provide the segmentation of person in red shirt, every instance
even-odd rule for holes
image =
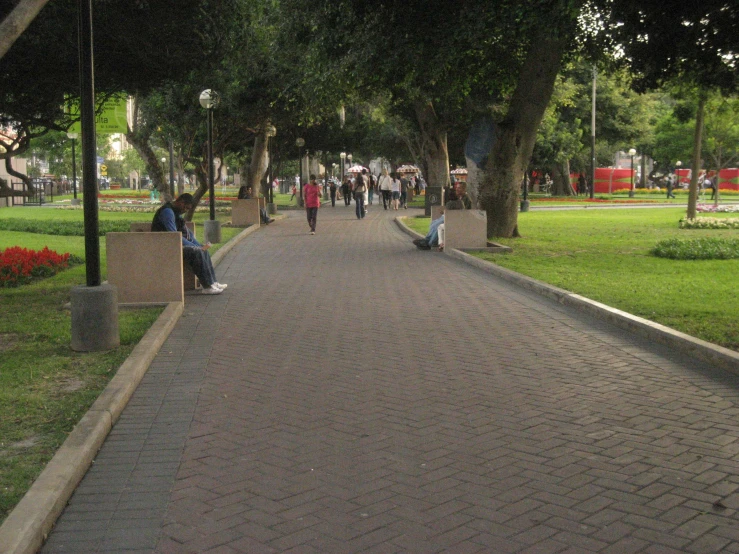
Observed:
[[[308,223],[310,227],[310,234],[315,235],[318,208],[320,208],[321,188],[316,181],[316,175],[311,174],[309,183],[303,187],[303,198],[306,209]]]

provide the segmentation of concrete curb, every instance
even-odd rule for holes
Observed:
[[[712,364],[730,372],[739,374],[739,353],[694,337],[654,322],[614,308],[526,276],[458,250],[453,250],[445,253],[453,258],[529,290],[554,300],[563,305],[569,306],[635,334],[679,351],[692,357]],[[400,219],[396,217],[396,224],[407,234],[415,238],[423,237],[405,225]]]
[[[78,423],[21,500],[0,527],[0,554],[34,554],[40,549],[77,486],[84,476],[106,438],[148,369],[152,361],[178,321],[185,307],[182,302],[169,303],[161,315],[144,336],[91,407]],[[211,257],[215,267],[232,248],[247,236],[261,228],[254,225],[245,229],[229,241]]]

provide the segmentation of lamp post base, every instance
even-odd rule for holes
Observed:
[[[80,199],[78,198],[75,198],[71,199],[71,205],[73,206],[77,206],[81,205]]]
[[[71,289],[71,347],[73,351],[88,352],[110,350],[120,345],[120,339],[118,323],[118,304],[116,287],[108,284],[97,286],[78,286]]]
[[[529,210],[530,203],[528,200],[524,200],[520,202],[520,211],[523,212],[528,212]]]
[[[628,197],[630,198],[634,198],[634,190],[630,190],[629,193]]]
[[[205,243],[209,242],[214,244],[221,242],[221,225],[220,221],[216,220],[206,220],[204,223],[204,239]]]

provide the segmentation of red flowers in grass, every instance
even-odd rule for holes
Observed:
[[[29,283],[35,279],[53,276],[60,271],[69,267],[70,253],[60,254],[45,247],[42,251],[35,251],[19,247],[10,247],[0,253],[0,287],[14,287]]]

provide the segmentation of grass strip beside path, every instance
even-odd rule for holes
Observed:
[[[494,240],[513,249],[511,254],[478,253],[474,255],[525,275],[725,347],[739,351],[739,260],[673,260],[652,256],[649,251],[661,240],[672,238],[693,239],[703,237],[738,238],[738,230],[680,230],[677,223],[685,213],[683,208],[657,209],[579,210],[520,213],[518,221],[523,238]],[[428,231],[429,218],[408,218],[409,226],[422,234]]]

